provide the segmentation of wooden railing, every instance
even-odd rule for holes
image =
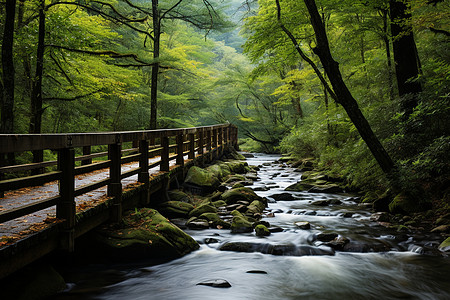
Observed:
[[[59,195],[0,212],[0,223],[15,219],[40,210],[56,205],[56,217],[65,220],[64,228],[69,229],[74,227],[76,212],[75,197],[85,194],[102,187],[107,186],[107,192],[108,196],[114,197],[115,219],[120,219],[121,212],[122,179],[138,174],[138,182],[149,183],[149,169],[159,166],[159,171],[166,172],[170,170],[169,166],[171,160],[175,160],[175,165],[183,165],[185,158],[193,159],[199,156],[216,155],[220,156],[226,146],[237,146],[237,128],[230,124],[217,125],[192,128],[123,132],[90,133],[46,134],[39,135],[31,134],[20,135],[0,134],[0,153],[21,153],[27,151],[51,150],[57,152],[57,160],[30,164],[0,167],[0,174],[4,176],[9,173],[24,174],[33,170],[51,167],[55,169],[36,175],[32,175],[0,180],[0,193],[13,190],[40,185],[57,180],[59,181]],[[106,168],[110,168],[108,178],[89,184],[75,188],[75,176]],[[139,162],[138,167],[122,173],[121,165],[132,162]],[[108,152],[91,153],[92,146],[107,146]],[[123,146],[128,144],[129,148],[125,150]],[[92,159],[104,159],[96,162]]]

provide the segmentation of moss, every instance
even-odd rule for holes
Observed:
[[[212,172],[208,172],[207,170],[194,166],[189,169],[185,179],[185,183],[208,188],[212,190],[216,189],[220,184],[219,180]]]
[[[266,206],[266,204],[258,200],[254,200],[248,207],[246,214],[251,214],[253,215],[257,213],[262,213]]]
[[[269,236],[271,234],[269,230],[265,225],[260,224],[255,227],[255,232],[256,236]]]
[[[163,203],[162,203],[159,208],[160,211],[164,216],[169,217],[186,217],[188,216],[190,211],[191,211],[195,208],[192,204],[179,201],[168,201]]]
[[[226,202],[222,200],[220,200],[210,203],[214,206],[218,208],[218,207],[222,207],[227,206],[227,203]]]
[[[445,252],[450,251],[450,237],[446,238],[439,246],[438,249]]]
[[[389,211],[392,213],[409,214],[423,211],[423,210],[427,209],[427,204],[405,193],[399,193],[393,200],[389,205]]]
[[[228,204],[235,204],[236,202],[241,200],[251,202],[255,200],[260,200],[261,198],[251,189],[246,187],[242,187],[240,188],[232,189],[227,191],[222,194],[221,198]]]
[[[114,258],[116,257],[121,259],[128,258],[146,257],[159,258],[171,258],[180,257],[200,247],[197,242],[169,221],[156,210],[147,208],[143,208],[126,214],[123,220],[124,227],[118,229],[110,228],[105,228],[97,232],[97,240],[105,249],[105,254],[108,253]]]
[[[224,172],[220,164],[215,164],[206,168],[207,171],[213,174],[220,180],[222,180],[223,177],[224,179]]]
[[[231,227],[231,232],[234,233],[241,233],[252,232],[253,230],[252,223],[248,221],[248,219],[238,211],[235,210],[231,213],[233,216]]]
[[[219,228],[225,228],[227,229],[231,227],[231,224],[221,219],[220,218],[218,214],[214,213],[205,213],[201,215],[200,214],[199,219],[204,219],[208,221],[212,226],[210,227]]]
[[[217,208],[212,205],[209,203],[204,203],[206,204],[201,204],[201,205],[194,209],[189,213],[189,217],[196,216],[198,217],[199,216],[202,214],[207,213],[217,213]]]

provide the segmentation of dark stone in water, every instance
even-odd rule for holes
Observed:
[[[330,199],[326,200],[321,200],[315,201],[310,204],[314,205],[321,206],[326,206],[334,204],[341,204],[342,202],[340,200],[336,199]]]
[[[253,190],[256,191],[267,191],[270,189],[266,186],[261,186],[259,187],[254,187]]]
[[[269,196],[272,198],[277,201],[291,201],[296,199],[291,195],[293,194],[287,193],[282,193],[280,194],[276,194]]]
[[[284,229],[280,227],[270,227],[268,228],[271,233],[282,232],[284,231]]]
[[[342,215],[344,218],[350,218],[354,215],[353,214],[352,212],[347,212]]]
[[[315,215],[318,213],[314,211],[308,211],[303,214],[308,215]]]
[[[242,153],[240,154],[246,158],[254,158],[255,156],[253,154],[249,153]]]
[[[333,240],[338,237],[338,234],[334,233],[319,233],[318,235],[317,233],[316,239],[323,242],[329,242]]]
[[[265,271],[261,270],[250,270],[245,273],[256,274],[269,274]]]
[[[218,243],[219,241],[218,239],[212,238],[205,238],[204,242],[205,244],[209,244]]]
[[[211,280],[198,283],[196,284],[199,285],[203,285],[212,287],[223,288],[227,288],[231,287],[231,285],[228,281],[221,279],[217,279],[215,280]]]
[[[229,242],[220,246],[218,250],[224,251],[249,252],[259,252],[265,254],[270,254],[280,256],[298,256],[321,255],[334,255],[334,250],[330,249],[324,249],[312,246],[307,245],[303,245],[299,246],[292,244],[266,244],[246,242]]]

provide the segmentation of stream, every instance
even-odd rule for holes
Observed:
[[[403,299],[450,299],[450,259],[437,255],[429,255],[431,247],[440,241],[430,237],[392,231],[369,219],[373,212],[359,205],[351,195],[345,195],[299,192],[289,192],[294,200],[284,201],[274,201],[271,196],[284,193],[286,187],[300,180],[302,174],[281,163],[274,163],[280,156],[257,154],[246,161],[251,165],[261,166],[258,172],[259,180],[252,185],[258,195],[269,199],[268,214],[263,220],[284,230],[265,237],[256,237],[254,233],[232,234],[227,230],[210,229],[206,230],[184,230],[201,244],[200,249],[179,259],[156,265],[144,261],[128,265],[94,265],[80,266],[71,270],[73,283],[68,283],[68,289],[51,299],[197,299]],[[352,245],[341,251],[334,251],[316,238],[321,233],[335,233],[350,240]],[[256,244],[255,252],[220,251],[219,247],[229,242],[240,242]],[[265,249],[275,245],[282,245],[292,250],[290,255],[278,255],[266,254]],[[218,288],[196,284],[206,281],[219,279],[226,280],[232,286],[228,288]],[[311,229],[300,229],[295,222],[310,222]],[[331,200],[332,205],[322,206],[311,204],[320,200]]]

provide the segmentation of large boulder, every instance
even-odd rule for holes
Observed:
[[[123,221],[121,226],[117,228],[112,225],[97,230],[95,234],[95,240],[98,244],[97,250],[110,257],[120,259],[153,258],[159,258],[163,259],[180,257],[199,248],[198,244],[195,240],[173,224],[156,210],[148,208],[143,208],[128,213],[124,216]]]
[[[219,187],[220,183],[219,179],[215,176],[213,172],[210,172],[206,170],[196,166],[192,166],[188,171],[184,183],[188,187],[193,191],[205,194],[209,193],[215,190]]]
[[[395,197],[389,205],[389,211],[394,214],[398,213],[403,214],[410,214],[423,211],[430,208],[431,204],[416,198],[406,193],[400,193]]]
[[[193,217],[195,216],[197,217],[205,213],[217,213],[217,208],[211,204],[209,203],[204,203],[195,208],[190,212],[189,217]]]
[[[234,233],[244,233],[253,232],[253,228],[252,224],[246,217],[236,210],[234,210],[231,214],[233,215],[231,227],[231,232]]]
[[[244,187],[240,187],[240,188],[231,189],[227,191],[224,192],[221,196],[222,200],[223,200],[228,204],[234,204],[238,202],[239,201],[246,201],[250,203],[254,201],[255,200],[261,200],[262,198],[257,195],[251,188]]]
[[[193,205],[189,203],[178,201],[166,201],[168,202],[163,202],[158,208],[159,211],[165,216],[169,218],[186,218],[188,217],[190,212],[194,209]]]
[[[257,200],[253,200],[255,201],[251,202],[247,209],[246,214],[249,215],[262,214],[266,206],[266,203],[263,201]]]

